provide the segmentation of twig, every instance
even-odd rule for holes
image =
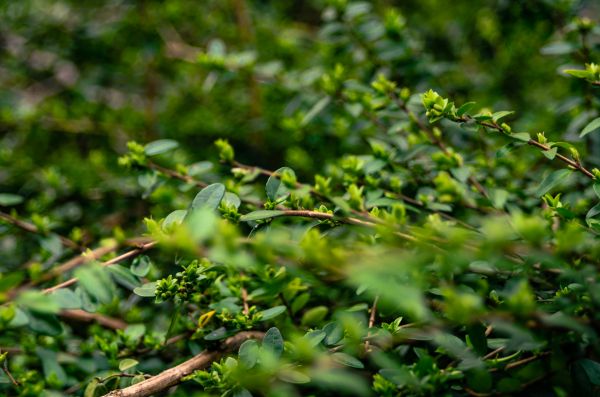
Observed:
[[[8,361],[7,357],[5,357],[2,369],[13,384],[14,386],[18,388],[20,385],[18,381],[13,377],[8,367]],[[0,355],[2,354],[2,350],[0,350]]]
[[[30,233],[37,234],[43,234],[38,227],[30,223],[16,218],[11,215],[4,212],[0,211],[0,219],[21,229]],[[62,245],[66,247],[81,251],[82,247],[74,241],[64,236],[55,233],[60,240]]]
[[[374,299],[373,304],[370,310],[370,315],[368,324],[368,328],[369,330],[374,326],[376,315],[377,308],[377,304],[379,299],[379,295],[376,295]],[[365,342],[365,352],[369,352],[370,350],[370,344],[369,339],[368,339],[371,335],[370,331],[369,331],[367,335],[367,339]]]
[[[121,262],[125,260],[139,255],[155,246],[158,243],[155,241],[150,241],[138,247],[112,259],[103,263],[102,262],[102,266],[109,266]],[[73,278],[49,288],[43,290],[42,293],[46,294],[50,293],[59,289],[67,287],[77,283],[78,279],[74,276]]]
[[[569,158],[559,153],[556,153],[555,157],[566,164],[570,167],[580,172],[589,178],[595,180],[594,174],[587,169],[578,161]],[[490,128],[502,133],[506,133],[504,129],[499,125],[495,122],[482,121],[478,121],[468,116],[463,116],[453,121],[463,122],[467,122],[473,120],[479,125],[485,127]],[[532,139],[529,139],[526,143],[531,146],[537,147],[543,151],[548,151],[552,148],[544,144],[539,142]]]
[[[73,310],[63,310],[59,313],[61,317],[86,322],[96,322],[104,327],[116,330],[120,329],[124,329],[127,327],[127,323],[122,320],[97,313],[89,313],[82,310],[77,309]]]
[[[182,378],[192,374],[195,371],[207,367],[213,362],[219,359],[224,353],[235,350],[245,341],[249,339],[261,339],[264,334],[258,331],[246,331],[237,334],[226,339],[223,343],[220,350],[207,350],[176,366],[168,369],[157,375],[128,387],[121,389],[114,390],[103,397],[144,397],[152,395],[168,389],[182,382]]]

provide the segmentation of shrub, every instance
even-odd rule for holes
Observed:
[[[129,140],[117,161],[104,147],[91,151],[85,167],[95,175],[81,175],[71,142],[57,144],[60,156],[32,175],[39,149],[29,142],[3,154],[10,186],[27,174],[27,185],[0,193],[1,247],[7,259],[0,267],[0,360],[3,367],[0,390],[10,395],[148,396],[172,391],[174,395],[273,396],[308,395],[394,396],[597,395],[600,383],[598,330],[600,175],[597,150],[599,69],[593,61],[599,28],[589,19],[576,18],[541,49],[546,55],[569,56],[583,66],[565,70],[560,80],[570,85],[565,113],[552,116],[557,128],[543,132],[523,126],[553,126],[545,121],[518,120],[514,112],[499,106],[495,90],[475,104],[452,89],[453,75],[435,76],[442,62],[425,45],[438,18],[448,17],[442,9],[430,28],[413,27],[397,8],[334,1],[324,8],[318,53],[302,48],[296,35],[276,35],[290,9],[274,5],[251,26],[245,25],[242,2],[237,29],[249,34],[279,58],[277,65],[259,50],[228,50],[215,39],[200,53],[159,22],[185,17],[186,2],[148,5],[149,26],[160,25],[167,49],[206,74],[203,84],[216,102],[197,112],[216,111],[201,139],[216,138],[213,146],[194,144],[187,118],[188,103],[180,91],[162,122],[182,128],[177,134],[160,134],[160,139]],[[68,90],[27,115],[4,112],[30,134],[42,124],[43,106],[67,107]],[[499,41],[498,20],[483,6],[479,22],[490,45]],[[544,116],[559,101],[542,97],[524,112],[528,118]],[[105,109],[107,115],[123,117],[126,129],[145,124],[126,110]],[[229,38],[222,12],[212,17],[199,16],[201,33],[216,22]],[[453,99],[425,87],[448,80]],[[226,134],[258,119],[269,127]],[[505,29],[516,38],[526,24],[519,18]],[[567,5],[539,6],[548,13],[566,13]],[[512,5],[500,11],[528,14],[527,6]],[[158,55],[166,67],[192,73],[180,63],[169,63]],[[31,147],[33,157],[16,161],[16,153]],[[502,80],[483,62],[489,81]],[[122,29],[134,17],[122,11]],[[71,99],[85,108],[91,105],[82,97]],[[190,89],[171,81],[174,92]],[[270,28],[260,23],[273,20],[278,24]]]

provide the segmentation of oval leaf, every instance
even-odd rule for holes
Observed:
[[[239,220],[244,222],[249,221],[253,221],[266,219],[276,217],[285,214],[285,211],[273,210],[257,210],[241,216]]]
[[[580,134],[580,137],[583,137],[589,133],[596,130],[600,128],[600,117],[598,117],[587,124]]]
[[[283,338],[280,332],[277,327],[271,327],[265,334],[262,345],[263,349],[267,350],[273,353],[275,357],[279,358],[283,352],[284,343],[283,342]]]
[[[332,354],[332,359],[338,363],[347,366],[360,369],[364,368],[364,366],[361,361],[354,357],[342,352],[337,352]]]
[[[225,194],[226,189],[224,185],[220,183],[216,183],[208,186],[201,190],[196,196],[193,201],[191,205],[191,209],[195,210],[199,208],[208,208],[213,210],[218,207]]]
[[[573,172],[568,169],[563,169],[555,171],[546,177],[541,183],[536,190],[535,193],[536,196],[541,197],[563,181]]]
[[[148,143],[144,148],[145,155],[152,156],[164,153],[172,150],[178,147],[178,143],[176,141],[168,139],[162,139],[158,140]]]
[[[281,305],[280,306],[276,306],[272,308],[264,310],[258,313],[261,315],[260,320],[261,321],[266,321],[275,317],[285,312],[286,308],[285,306]]]

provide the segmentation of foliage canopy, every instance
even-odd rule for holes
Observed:
[[[451,8],[441,1],[369,2],[339,0],[288,2],[243,1],[124,1],[94,2],[25,0],[0,3],[1,75],[0,114],[0,394],[20,396],[141,396],[156,395],[233,397],[322,395],[391,396],[600,395],[600,238],[600,32],[600,8],[592,1],[456,1]]]

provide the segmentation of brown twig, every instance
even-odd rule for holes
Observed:
[[[43,234],[38,227],[31,223],[24,221],[20,220],[13,216],[4,212],[0,211],[0,219],[10,224],[30,233],[37,234]],[[68,248],[82,251],[82,247],[74,241],[64,236],[56,234],[60,240],[62,245]]]
[[[2,368],[3,370],[14,386],[18,388],[20,385],[18,381],[13,377],[8,367],[8,360],[6,356],[4,359],[4,362]],[[2,354],[2,350],[0,350],[0,355]]]
[[[582,165],[580,161],[571,159],[559,153],[556,153],[555,157],[566,164],[570,167],[580,172],[590,179],[595,180],[594,174],[587,169]],[[502,133],[506,133],[504,129],[499,125],[495,122],[482,121],[478,121],[468,116],[463,116],[454,121],[463,122],[467,122],[473,120],[479,125],[485,127],[495,130]],[[547,151],[551,150],[551,147],[545,144],[539,142],[532,139],[529,139],[526,143],[531,146],[537,147],[543,151]]]
[[[368,324],[368,328],[369,330],[374,327],[376,315],[377,308],[377,304],[379,299],[379,295],[376,295],[374,299],[373,304],[370,310],[370,315]],[[367,339],[365,342],[365,352],[369,353],[370,349],[370,342],[368,338],[371,336],[370,330],[367,335]]]
[[[102,266],[109,266],[137,256],[146,251],[154,247],[158,243],[155,241],[150,241],[136,248],[103,263],[102,262]],[[44,289],[42,292],[46,294],[50,293],[59,289],[67,287],[77,283],[78,279],[74,276],[73,278],[49,288]]]
[[[245,341],[249,339],[261,339],[264,334],[258,331],[246,331],[237,334],[226,339],[223,343],[220,350],[207,350],[176,366],[168,369],[157,375],[128,387],[121,389],[114,390],[103,397],[144,397],[152,395],[168,389],[182,382],[183,378],[191,374],[195,371],[207,367],[213,362],[217,360],[225,353],[236,349]]]
[[[88,322],[95,322],[107,328],[116,330],[120,329],[124,329],[127,327],[127,323],[120,319],[115,318],[107,316],[97,313],[89,313],[82,310],[77,309],[73,310],[63,310],[59,313],[61,317],[72,319],[77,321]]]

